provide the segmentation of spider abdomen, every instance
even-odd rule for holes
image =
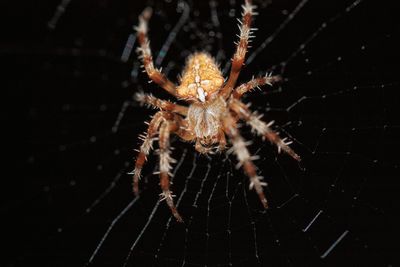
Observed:
[[[198,52],[188,57],[184,71],[183,71],[180,85],[176,88],[176,92],[179,97],[183,99],[188,99],[196,101],[205,102],[214,98],[214,96],[220,89],[224,81],[221,71],[213,58],[208,54],[204,52]]]

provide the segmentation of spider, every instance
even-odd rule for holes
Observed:
[[[256,8],[250,0],[244,0],[242,18],[239,25],[240,30],[239,39],[232,61],[229,77],[225,80],[215,60],[206,52],[196,52],[188,57],[178,86],[172,82],[158,69],[154,67],[148,36],[148,23],[152,13],[152,9],[148,7],[139,15],[139,24],[136,28],[139,45],[138,52],[144,68],[150,80],[180,100],[186,101],[189,105],[184,106],[156,98],[150,94],[139,93],[135,95],[136,100],[151,107],[161,109],[152,118],[148,125],[148,129],[140,138],[143,142],[138,151],[133,174],[133,190],[135,194],[139,193],[139,182],[142,168],[153,146],[153,142],[158,134],[159,150],[159,166],[160,186],[162,190],[160,201],[165,200],[175,218],[179,223],[183,221],[174,204],[173,199],[174,195],[170,189],[171,164],[176,162],[171,156],[169,140],[171,134],[175,134],[184,141],[195,143],[195,150],[202,154],[210,154],[216,151],[223,152],[226,148],[228,139],[233,146],[227,152],[233,152],[236,156],[238,161],[237,168],[242,167],[250,181],[249,188],[255,190],[264,208],[268,208],[268,203],[263,191],[263,186],[268,185],[258,173],[253,161],[258,158],[250,154],[247,148],[247,144],[240,134],[238,127],[238,120],[244,121],[253,129],[251,130],[277,146],[279,152],[283,151],[299,162],[300,158],[289,146],[290,142],[285,138],[281,139],[278,134],[270,128],[274,121],[266,123],[261,120],[262,115],[252,112],[247,105],[240,100],[244,94],[262,85],[273,85],[281,80],[280,76],[273,76],[269,74],[262,77],[254,78],[248,82],[236,87],[236,83],[244,61],[252,31],[251,24]]]

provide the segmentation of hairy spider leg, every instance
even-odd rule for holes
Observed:
[[[273,76],[267,73],[264,77],[260,77],[254,78],[251,80],[235,88],[232,95],[234,99],[239,99],[246,93],[254,89],[264,85],[269,85],[271,86],[278,82],[282,80],[281,76],[277,75]]]
[[[182,218],[179,214],[174,204],[173,199],[174,195],[170,189],[170,181],[169,176],[172,175],[170,171],[172,168],[171,164],[177,162],[169,155],[171,154],[169,141],[170,137],[170,132],[176,131],[180,127],[173,121],[166,120],[162,123],[160,127],[159,142],[159,151],[160,185],[162,190],[161,197],[160,201],[165,200],[171,211],[174,216],[178,222],[183,222]]]
[[[144,163],[145,163],[150,152],[153,148],[153,142],[155,138],[154,137],[157,133],[160,126],[162,122],[165,118],[165,113],[160,111],[155,114],[152,119],[148,125],[148,131],[138,137],[143,141],[143,142],[140,148],[138,155],[136,159],[135,166],[133,173],[133,190],[136,195],[139,193],[139,181]]]
[[[150,94],[145,94],[140,92],[135,94],[135,100],[137,100],[140,104],[144,105],[148,105],[150,107],[156,108],[162,110],[171,112],[179,114],[185,116],[187,115],[188,108],[184,106],[179,105],[169,101],[159,99]]]
[[[286,138],[281,139],[277,133],[270,128],[273,123],[273,121],[268,124],[261,120],[263,115],[258,114],[255,112],[251,112],[249,108],[245,104],[240,101],[236,99],[231,99],[230,104],[230,108],[238,115],[240,119],[244,120],[252,129],[254,131],[259,135],[267,139],[272,143],[276,145],[279,153],[283,151],[289,155],[297,161],[301,160],[300,156],[295,153],[289,146],[293,141],[287,141]]]
[[[143,11],[139,17],[139,25],[135,29],[137,32],[137,36],[140,47],[138,48],[139,56],[143,63],[146,72],[151,80],[167,91],[172,95],[176,96],[176,85],[169,80],[165,75],[161,73],[161,71],[154,67],[154,65],[151,51],[150,44],[148,37],[148,22],[152,14],[152,9],[149,7]]]
[[[252,0],[246,0],[244,5],[241,7],[243,8],[242,19],[239,23],[240,34],[239,37],[239,41],[236,45],[236,50],[232,58],[232,64],[230,74],[228,79],[226,83],[220,92],[220,95],[227,99],[230,95],[235,85],[243,65],[247,51],[249,42],[249,39],[253,37],[251,34],[254,29],[255,28],[251,28],[251,24],[253,16],[257,14],[254,10],[255,10],[256,6],[252,5]]]
[[[138,156],[135,163],[135,168],[133,172],[133,190],[135,194],[139,194],[139,181],[142,168],[152,148],[153,141],[157,138],[153,137],[159,132],[159,155],[160,165],[159,163],[160,186],[163,192],[160,195],[162,200],[166,200],[167,203],[173,215],[179,222],[183,222],[183,221],[176,208],[173,202],[173,195],[169,188],[170,186],[170,180],[169,178],[171,166],[175,161],[170,155],[170,151],[169,140],[171,132],[175,132],[180,137],[188,140],[192,139],[190,135],[181,126],[182,121],[179,115],[175,115],[172,113],[164,111],[158,111],[150,121],[146,135],[141,135],[140,137],[143,142],[140,148]]]
[[[237,168],[242,167],[245,173],[250,179],[249,189],[255,189],[264,208],[268,208],[268,203],[263,191],[263,186],[267,185],[264,181],[262,183],[263,177],[257,175],[256,167],[252,161],[258,158],[255,156],[251,156],[246,146],[246,143],[238,131],[235,119],[229,114],[226,114],[223,119],[223,125],[225,133],[228,135],[233,146],[232,146],[231,150],[235,153],[237,157],[238,163]]]

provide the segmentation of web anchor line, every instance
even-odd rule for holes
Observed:
[[[323,211],[324,210],[319,210],[319,212],[317,214],[310,222],[306,227],[306,228],[303,229],[303,232],[307,232],[308,230],[315,221],[320,215]]]
[[[221,25],[218,17],[217,2],[214,0],[210,0],[209,3],[210,10],[211,16],[211,20],[214,28],[216,32],[215,35],[218,41],[218,51],[216,57],[215,55],[216,62],[220,62],[225,59],[225,53],[223,47],[223,35],[221,31]],[[227,72],[223,72],[224,74]]]
[[[289,24],[300,11],[306,4],[309,0],[302,0],[286,18],[272,34],[264,40],[262,44],[252,53],[249,56],[246,62],[246,65],[248,65],[254,60],[256,56],[260,53],[272,42],[273,42],[277,35]]]
[[[257,241],[258,241],[257,234],[257,227],[256,222],[252,214],[249,203],[248,202],[247,195],[247,191],[245,187],[243,187],[243,191],[245,204],[246,205],[247,213],[248,214],[252,230],[254,245],[255,259],[256,257],[257,262],[259,265],[261,264],[258,246]]]
[[[127,41],[124,48],[121,56],[121,60],[122,62],[126,62],[128,61],[134,46],[135,46],[136,40],[136,34],[131,33],[128,37]]]
[[[331,24],[338,20],[340,18],[345,14],[348,13],[360,4],[360,3],[365,0],[357,0],[348,5],[345,9],[345,11],[340,12],[330,18],[326,21],[321,24],[317,30],[312,33],[291,55],[285,60],[280,63],[281,70],[280,72],[282,75],[285,71],[286,67],[291,60],[292,60],[312,42],[317,36]]]
[[[322,260],[323,259],[326,258],[330,253],[349,232],[349,230],[346,230],[346,231],[342,233],[339,237],[325,252],[320,256]]]
[[[50,20],[47,25],[49,29],[54,30],[56,27],[59,20],[65,12],[66,8],[67,8],[71,1],[72,0],[62,0],[58,6],[57,7],[55,12],[53,16]]]
[[[128,108],[133,105],[133,101],[131,100],[128,100],[124,101],[121,107],[119,112],[118,113],[117,117],[111,129],[112,133],[114,133],[118,132],[121,122],[123,119]]]
[[[156,59],[155,60],[155,65],[159,67],[162,63],[166,55],[169,50],[171,45],[184,24],[185,24],[189,17],[190,12],[190,8],[188,4],[184,1],[182,1],[178,3],[178,5],[183,6],[183,11],[181,16],[177,23],[169,34],[166,40],[158,54]]]
[[[98,253],[98,252],[109,235],[114,227],[118,222],[126,213],[126,212],[130,210],[136,202],[140,199],[140,195],[138,195],[130,202],[128,204],[112,221],[105,233],[103,235],[100,241],[93,252],[85,266],[89,266],[91,264]],[[128,169],[124,168],[124,171],[120,171],[115,177],[110,184],[98,198],[86,209],[86,213],[90,213],[93,209],[95,207],[114,189],[117,183],[121,178],[123,173]],[[130,166],[128,162],[126,162],[126,166]]]
[[[140,196],[137,196],[132,200],[128,204],[118,215],[118,216],[113,219],[104,235],[102,237],[99,243],[90,257],[88,261],[85,265],[85,266],[89,266],[93,261],[95,257],[98,253],[103,244],[114,227],[118,222],[126,213],[126,212],[130,210],[133,205],[139,200]]]
[[[197,155],[193,157],[192,167],[188,176],[185,183],[184,188],[180,194],[180,195],[177,201],[176,206],[178,208],[180,204],[184,194],[186,192],[189,180],[192,178],[195,171],[197,167],[197,162],[196,164],[197,159]],[[171,225],[172,220],[172,216],[169,216],[169,218],[165,226],[165,230],[161,239],[160,243],[154,256],[155,259],[157,259],[162,247],[164,242],[167,235],[167,231],[168,231]],[[175,171],[174,174],[175,174],[177,170],[175,167]],[[180,166],[179,164],[178,162],[178,166]]]

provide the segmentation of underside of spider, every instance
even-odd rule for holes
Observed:
[[[174,216],[179,222],[183,221],[174,204],[172,192],[170,188],[171,165],[176,161],[170,156],[170,135],[175,134],[185,141],[195,143],[195,149],[202,154],[212,153],[216,150],[221,152],[225,150],[228,139],[232,146],[230,150],[236,155],[238,162],[238,167],[242,167],[245,173],[250,178],[250,189],[255,189],[264,207],[268,209],[268,203],[262,189],[266,184],[258,173],[253,161],[257,158],[250,155],[245,142],[238,129],[238,120],[244,121],[251,127],[254,132],[277,146],[279,152],[283,151],[299,162],[300,158],[289,146],[290,142],[280,138],[278,134],[270,128],[273,122],[267,123],[261,120],[262,116],[250,110],[249,106],[240,101],[241,97],[246,93],[257,87],[264,85],[272,85],[281,80],[279,76],[266,75],[252,80],[236,87],[236,82],[244,62],[252,30],[251,25],[252,17],[256,14],[250,0],[246,0],[243,6],[242,20],[239,26],[240,30],[239,41],[232,59],[232,65],[229,77],[226,81],[213,58],[207,53],[199,52],[189,56],[178,87],[159,71],[154,66],[149,41],[147,36],[148,28],[148,22],[152,13],[151,8],[146,8],[139,17],[139,24],[136,28],[138,40],[140,45],[138,49],[145,70],[152,81],[180,100],[186,101],[190,106],[184,106],[156,98],[150,94],[138,93],[135,98],[141,103],[160,109],[152,118],[148,125],[148,130],[141,137],[143,142],[138,153],[133,173],[133,189],[135,193],[139,193],[139,182],[142,168],[153,146],[153,142],[158,136],[159,148],[159,167],[160,185],[162,190],[161,199],[166,201]]]

